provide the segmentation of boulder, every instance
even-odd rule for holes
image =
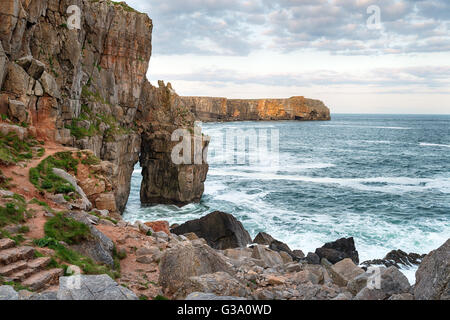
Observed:
[[[8,285],[1,285],[0,288],[0,301],[3,300],[19,300],[19,296],[12,286]]]
[[[197,236],[206,240],[211,247],[221,250],[230,248],[243,247],[252,242],[249,233],[244,228],[241,222],[238,221],[235,217],[230,214],[218,211],[215,211],[199,219],[189,221],[171,230],[174,234],[180,235],[192,232],[196,234]]]
[[[416,281],[414,289],[414,295],[416,300],[450,300],[450,239],[448,239],[442,246],[425,256],[416,273]]]
[[[255,243],[263,245],[270,245],[275,239],[270,235],[264,232],[259,232],[255,238],[254,237],[253,243]]]
[[[11,132],[12,132],[18,136],[19,140],[23,140],[27,134],[27,132],[26,128],[20,126],[3,123],[0,123],[0,132],[5,135],[6,135]]]
[[[101,275],[79,275],[67,277],[60,277],[59,289],[57,293],[57,299],[60,300],[138,300],[137,296],[130,290],[120,285],[107,275],[105,273]]]
[[[5,79],[3,83],[3,90],[7,92],[12,93],[18,96],[26,95],[29,90],[29,84],[32,83],[30,78],[26,71],[17,64],[13,62],[9,62],[6,73]]]
[[[358,276],[365,273],[363,269],[356,266],[350,258],[346,258],[328,268],[328,271],[333,282],[337,285],[341,287],[347,286],[348,282]]]
[[[271,250],[266,247],[263,245],[256,245],[253,247],[253,251],[251,257],[255,259],[261,260],[266,268],[274,267],[280,265],[284,264],[283,260],[279,253]]]
[[[56,98],[60,98],[60,93],[58,85],[55,80],[54,77],[45,71],[44,71],[41,76],[39,80],[43,88],[45,93],[52,97]]]
[[[86,213],[80,212],[70,212],[66,214],[67,216],[85,224],[89,227],[91,233],[91,237],[87,240],[75,245],[72,245],[71,248],[91,258],[96,262],[103,263],[112,267],[114,263],[113,255],[114,245],[113,241],[91,224],[93,216]]]
[[[27,110],[25,105],[21,101],[13,100],[9,100],[9,104],[8,113],[9,118],[18,123],[27,122]]]
[[[35,59],[34,59],[31,55],[20,58],[17,62],[28,74],[36,80],[38,80],[42,75],[45,69],[45,64],[40,61]]]
[[[361,289],[355,296],[355,300],[383,300],[388,298],[393,295],[408,293],[411,289],[408,279],[396,267],[392,266],[388,268],[382,267],[378,269],[379,272],[369,274],[368,272],[353,279],[353,282],[349,282],[348,287],[352,293],[359,290],[357,289],[364,283],[365,278],[367,275],[366,286]],[[359,281],[359,285],[355,283]]]
[[[185,281],[180,289],[176,293],[174,296],[178,299],[183,299],[190,294],[194,292],[212,293],[218,295],[233,296],[244,297],[250,295],[249,289],[229,274],[225,272],[214,272],[216,273],[206,274],[199,276],[195,276],[191,277]]]
[[[164,289],[172,293],[176,292],[190,277],[223,271],[233,275],[234,272],[231,267],[219,253],[206,245],[202,244],[194,246],[191,242],[179,242],[173,247],[164,252],[161,258],[159,266],[160,271],[159,282]]]
[[[312,264],[320,264],[320,257],[315,253],[309,252],[306,257],[305,260],[307,263]]]
[[[401,266],[405,266],[410,267],[414,265],[419,265],[425,256],[426,255],[422,255],[415,253],[407,253],[401,250],[392,250],[382,259],[376,259],[362,262],[361,264],[366,266],[373,265],[383,265],[387,267],[394,266],[401,269]]]
[[[350,258],[355,264],[359,264],[359,256],[356,250],[353,237],[347,238],[342,238],[335,241],[327,243],[320,248],[316,248],[315,253],[321,258],[319,259],[325,258],[329,261],[334,264],[346,258]]]

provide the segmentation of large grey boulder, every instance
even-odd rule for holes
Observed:
[[[120,285],[107,275],[103,274],[101,275],[79,275],[67,277],[61,277],[60,280],[59,289],[57,295],[58,300],[138,300],[137,296],[130,290]]]
[[[103,263],[112,267],[114,264],[113,253],[114,245],[113,241],[100,231],[96,227],[92,225],[91,215],[83,212],[70,212],[66,214],[66,215],[74,219],[87,225],[90,229],[91,237],[87,240],[85,240],[78,244],[72,245],[71,248],[91,258],[96,262]]]
[[[236,279],[231,276],[225,272],[217,272],[215,273],[202,275],[200,276],[190,277],[177,292],[175,295],[176,299],[184,298],[191,293],[194,292],[213,293],[213,294],[229,296],[247,296],[251,294],[250,290]]]
[[[42,85],[43,88],[45,93],[52,97],[59,98],[60,98],[60,91],[57,83],[55,79],[55,78],[45,71],[44,71],[41,76],[39,80]]]
[[[414,295],[416,300],[450,300],[450,239],[448,239],[442,246],[426,255],[416,272],[416,281],[414,289]]]
[[[193,232],[199,237],[205,239],[212,248],[221,250],[230,248],[243,247],[252,242],[249,233],[244,228],[241,222],[238,221],[233,215],[219,211],[215,211],[199,219],[189,221],[171,230],[175,234],[180,235]]]
[[[1,286],[0,287],[0,300],[19,300],[19,296],[12,286],[8,285],[3,285]]]
[[[165,290],[174,293],[191,277],[196,276],[223,271],[230,274],[234,274],[232,267],[227,263],[222,255],[207,245],[203,244],[194,246],[191,242],[180,242],[173,247],[165,251],[160,260],[159,269],[160,269],[159,282]]]
[[[17,63],[32,77],[36,80],[38,80],[41,76],[45,69],[45,64],[35,59],[30,55],[18,59]]]
[[[255,245],[253,248],[252,256],[251,257],[255,259],[260,260],[263,262],[264,267],[268,268],[273,267],[284,264],[284,262],[282,258],[278,252],[271,250],[263,245]]]

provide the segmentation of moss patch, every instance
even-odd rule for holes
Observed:
[[[90,238],[91,234],[88,226],[69,217],[65,217],[62,213],[58,213],[53,217],[46,222],[44,226],[44,230],[45,234],[48,238],[52,238],[57,240],[62,241],[70,245],[79,243]]]
[[[11,132],[6,135],[0,132],[0,164],[5,165],[12,165],[18,162],[34,158],[32,157],[40,156],[44,153],[45,149],[41,147],[38,141],[31,137],[24,138],[23,140],[20,140],[16,133]]]

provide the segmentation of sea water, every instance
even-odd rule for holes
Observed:
[[[291,249],[301,249],[306,253],[328,242],[343,237],[354,237],[361,261],[384,257],[390,250],[401,249],[407,252],[427,253],[443,244],[450,236],[450,116],[426,115],[352,115],[334,114],[331,121],[304,122],[290,121],[203,123],[203,132],[211,137],[209,161],[210,166],[201,203],[181,207],[162,205],[142,208],[139,198],[141,178],[140,167],[136,166],[132,179],[131,194],[123,217],[129,221],[167,220],[171,223],[180,223],[200,217],[215,210],[231,213],[241,221],[253,238],[261,230],[288,244]],[[278,145],[276,150],[268,149],[266,156],[269,161],[263,165],[249,161],[242,163],[229,163],[220,158],[223,154],[218,153],[224,142],[224,133],[240,129],[244,131],[252,129],[259,134],[265,131],[278,133]],[[257,148],[253,148],[249,139],[245,146],[246,160],[251,159],[252,152],[258,152]],[[414,283],[414,269],[405,271],[410,281]]]

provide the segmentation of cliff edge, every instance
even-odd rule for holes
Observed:
[[[305,121],[318,120],[330,120],[330,111],[321,100],[308,99],[301,96],[296,96],[286,99],[231,99],[216,97],[182,97],[185,104],[191,108],[197,119],[205,122],[214,121],[240,121],[277,120],[301,120]]]

